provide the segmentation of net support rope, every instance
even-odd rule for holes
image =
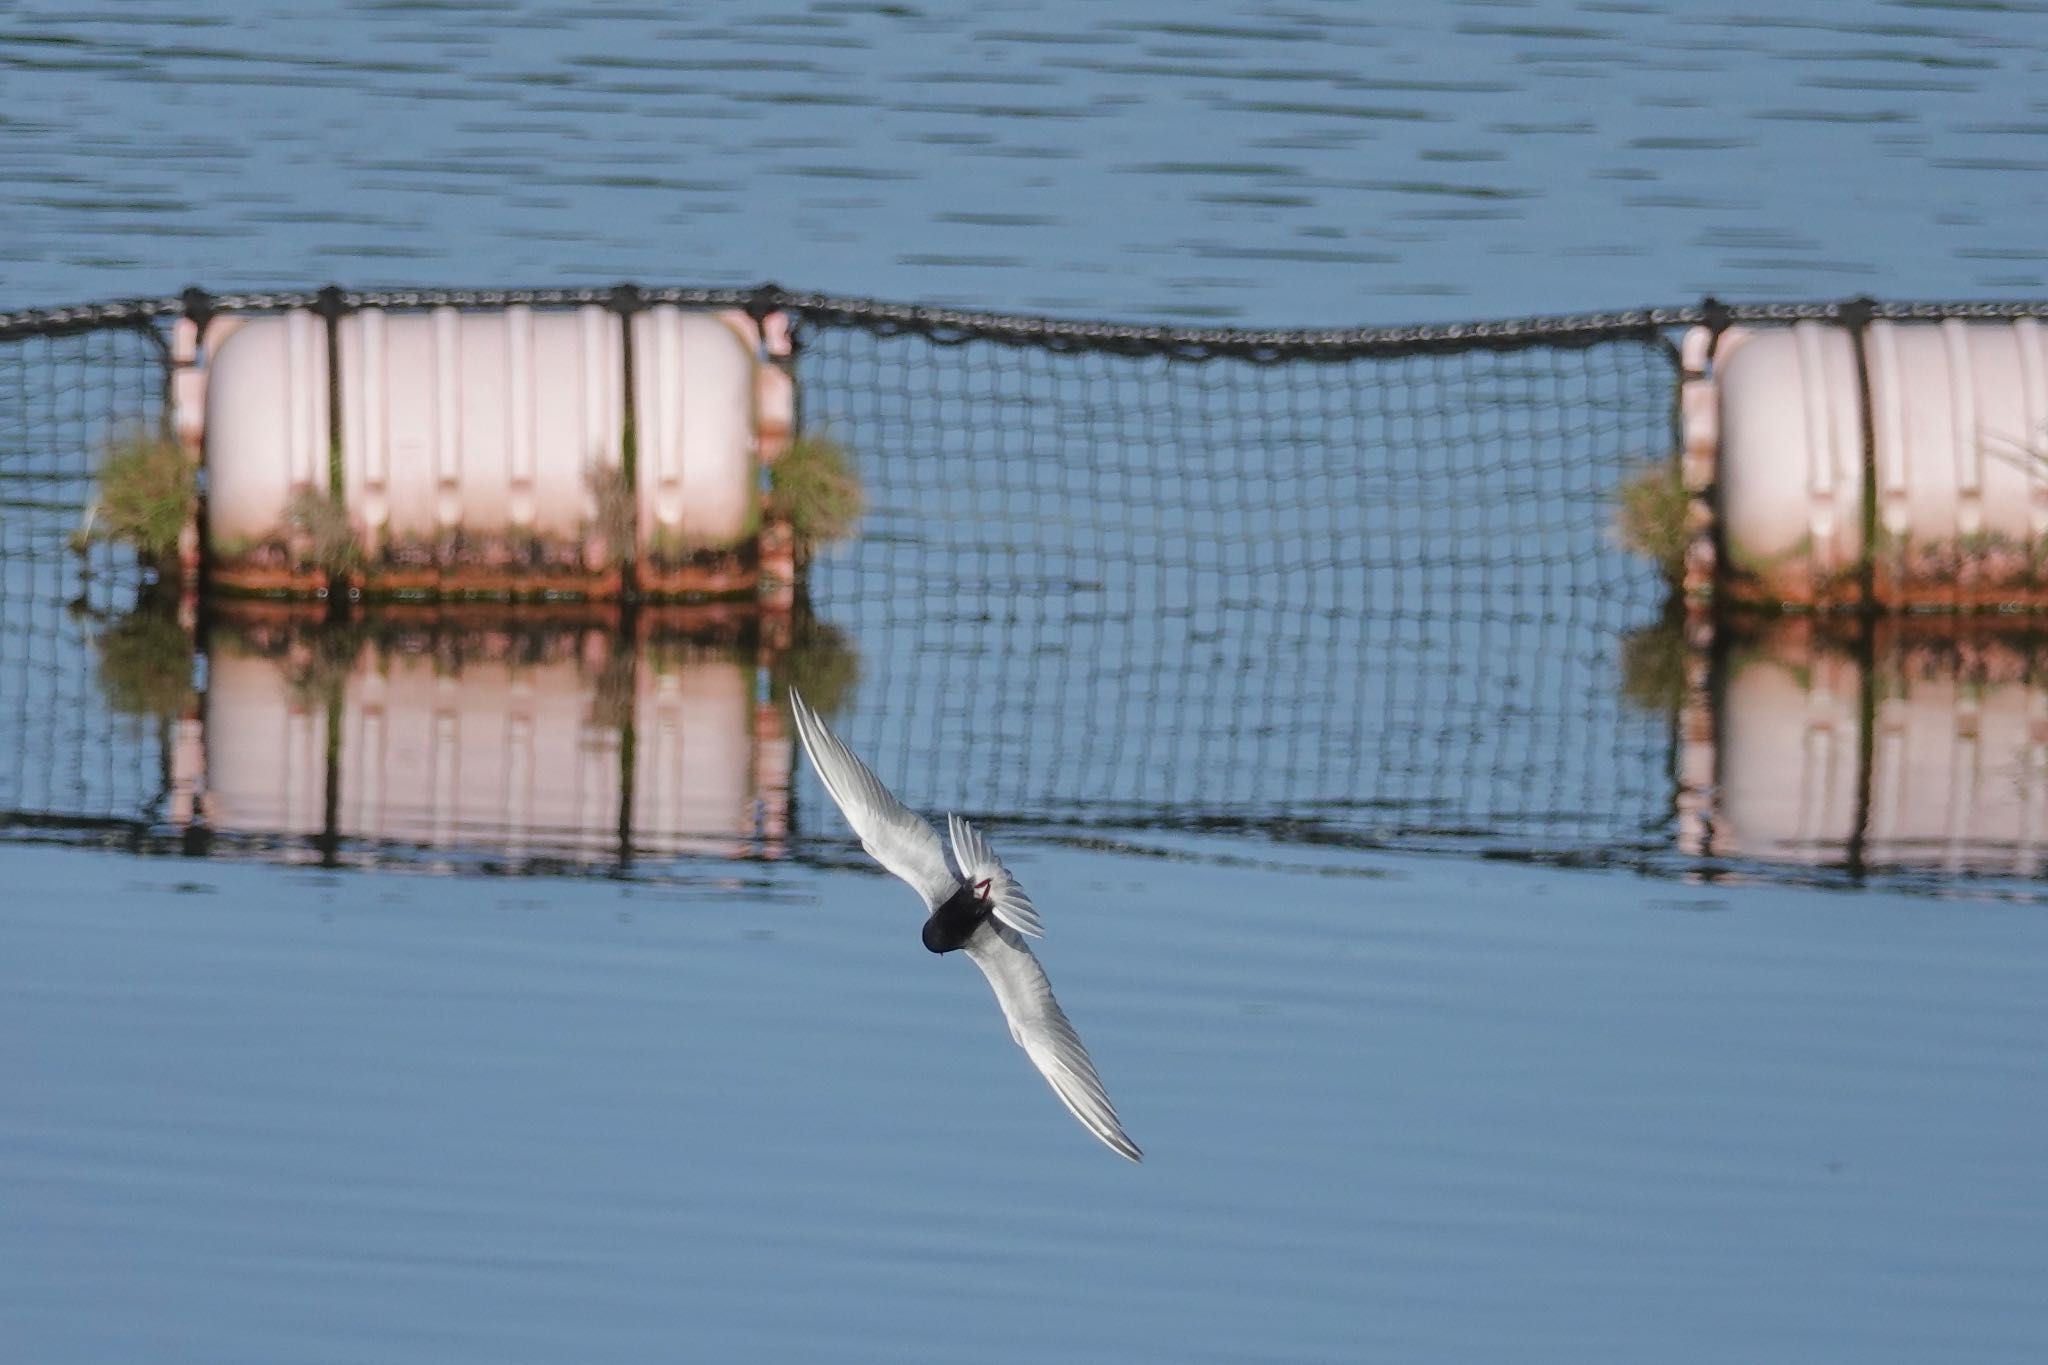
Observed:
[[[854,327],[882,334],[916,334],[942,344],[980,340],[1047,348],[1198,359],[1229,357],[1267,363],[1450,350],[1582,345],[1620,338],[1648,337],[1689,325],[1786,324],[1802,321],[2001,321],[2048,317],[2048,301],[1886,302],[1863,297],[1819,302],[1724,303],[1714,299],[1679,306],[1475,322],[1298,329],[1261,329],[1105,322],[944,308],[782,289],[774,284],[723,288],[627,285],[522,289],[434,289],[251,291],[212,293],[193,287],[178,295],[0,312],[0,341],[150,324],[174,317],[340,307],[402,309],[602,306],[628,312],[651,306],[742,309],[759,316],[783,310],[814,326]]]

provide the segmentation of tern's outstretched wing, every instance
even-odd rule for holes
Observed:
[[[821,781],[861,841],[864,850],[886,869],[918,891],[929,911],[939,907],[960,888],[948,865],[940,840],[930,824],[900,803],[792,688],[789,697],[800,739]]]
[[[997,857],[984,836],[963,818],[949,813],[948,820],[954,858],[961,877],[972,888],[984,880],[989,882],[988,897],[991,903],[991,912],[998,920],[1025,935],[1042,938],[1044,931],[1042,922],[1029,897]]]
[[[965,950],[988,979],[1010,1026],[1011,1034],[1074,1116],[1112,1150],[1137,1163],[1143,1154],[1125,1133],[1084,1046],[1051,992],[1045,972],[1025,941],[1009,928],[989,922],[966,943]]]

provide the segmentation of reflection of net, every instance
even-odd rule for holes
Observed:
[[[1656,614],[1663,594],[1653,572],[1609,543],[1613,491],[1633,462],[1671,449],[1674,373],[1663,351],[1639,339],[1565,348],[1268,365],[1070,353],[821,330],[798,363],[805,420],[854,450],[872,500],[861,538],[813,566],[812,601],[859,642],[863,679],[846,732],[913,803],[1065,825],[1267,826],[1288,837],[1610,846],[1637,841],[1670,810],[1668,727],[1623,706],[1616,693],[1618,639]]]
[[[124,610],[133,600],[134,575],[111,547],[98,544],[84,561],[67,548],[91,496],[91,480],[106,438],[130,426],[156,423],[163,405],[162,353],[152,335],[126,328],[51,338],[31,338],[0,343],[0,809],[9,819],[138,817],[150,811],[164,787],[163,723],[151,700],[150,669],[117,639],[109,675],[122,710],[109,709],[97,681],[96,618]]]

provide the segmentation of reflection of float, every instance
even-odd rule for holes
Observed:
[[[1682,713],[1680,848],[1685,853],[1863,869],[1912,868],[2033,875],[2048,861],[2048,680],[2048,639],[2032,634],[2003,634],[1969,623],[1895,617],[1873,623],[1867,640],[1847,624],[1791,619],[1728,645],[1713,672],[1712,692],[1696,686]],[[1696,680],[1710,673],[1700,659]]]
[[[508,860],[519,865],[614,863],[664,856],[776,857],[786,836],[791,752],[773,684],[792,663],[788,635],[770,640],[748,617],[681,608],[641,611],[632,629],[502,612],[489,622],[422,614],[329,625],[264,604],[244,604],[210,625],[206,692],[193,733],[174,747],[172,815],[220,834],[276,838],[312,851],[441,851]],[[804,644],[821,647],[815,625]]]

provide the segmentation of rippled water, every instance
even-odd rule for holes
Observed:
[[[2038,295],[2048,188],[2048,10],[2036,0],[1868,0],[1716,11],[1676,3],[1046,4],[567,5],[496,0],[205,7],[153,0],[114,7],[13,6],[1,28],[0,303],[16,306],[173,289],[321,281],[468,284],[660,278],[787,285],[1094,315],[1321,323],[1509,315],[1723,297]]]
[[[760,865],[661,890],[595,882],[342,876],[12,848],[2,930],[0,1321],[19,1360],[624,1360],[660,1356],[813,1360],[1659,1360],[2030,1361],[2044,1342],[2043,997],[2048,925],[2037,910],[1782,890],[1766,895],[1450,861],[1289,859],[1290,871],[1024,848],[1013,861],[1049,914],[1045,960],[1148,1159],[1128,1167],[1072,1125],[1009,1042],[975,972],[922,952],[904,888],[873,875]]]
[[[1609,534],[1614,482],[1670,440],[1671,363],[1651,346],[1256,370],[820,334],[799,363],[806,405],[861,455],[873,500],[861,537],[817,565],[810,634],[696,621],[357,619],[208,611],[191,630],[142,599],[122,556],[66,552],[104,435],[162,406],[157,352],[129,332],[9,344],[0,419],[0,1357],[25,1361],[1036,1360],[2015,1361],[2048,1356],[2048,1065],[2044,647],[2033,633],[1908,623],[1846,638],[1795,623],[1694,651],[1660,623],[1661,587]],[[0,308],[205,284],[744,280],[1092,315],[1341,323],[1740,296],[2041,294],[2048,132],[2042,4],[1845,3],[1730,15],[1656,4],[692,8],[452,3],[8,9],[0,22]],[[1044,961],[1148,1160],[1130,1168],[1075,1126],[1012,1045],[977,973],[921,951],[910,893],[872,871],[789,747],[775,699],[790,681],[836,699],[842,728],[917,805],[976,811],[1048,916]]]

